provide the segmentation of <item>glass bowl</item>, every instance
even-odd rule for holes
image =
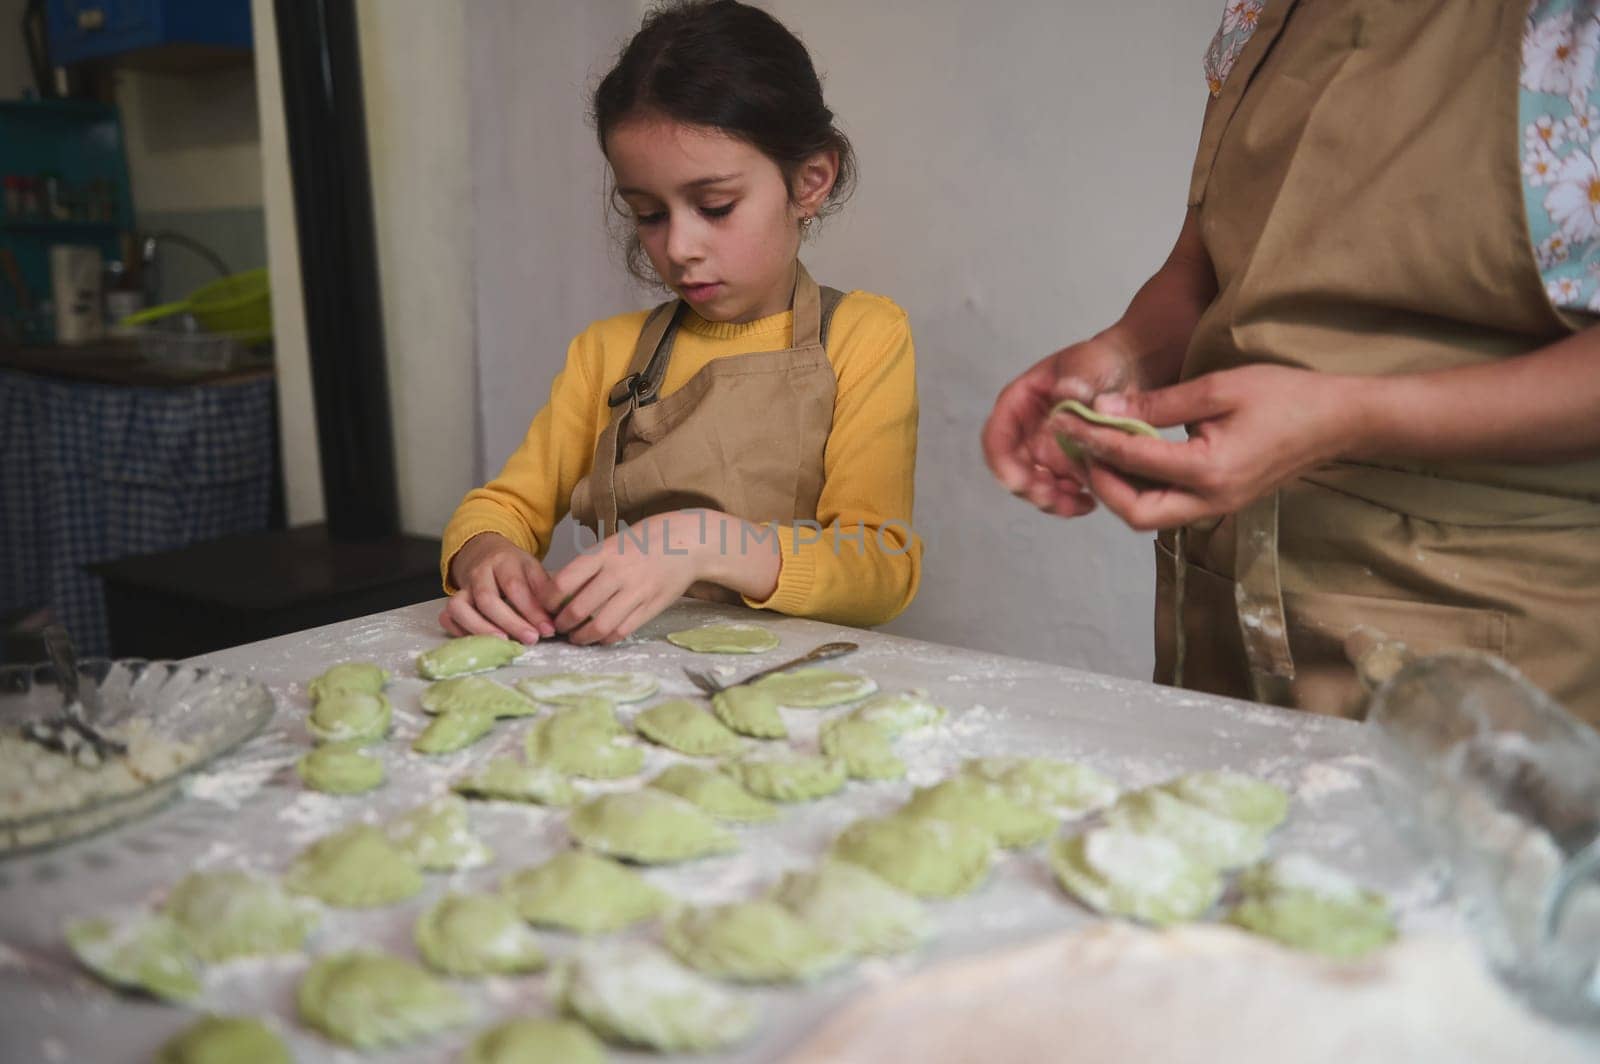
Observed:
[[[99,692],[100,709],[89,722],[104,730],[143,720],[154,737],[191,746],[194,754],[166,774],[117,793],[102,795],[68,806],[13,816],[0,804],[0,858],[60,844],[105,829],[154,810],[174,795],[183,777],[210,764],[257,734],[274,713],[275,703],[270,691],[257,681],[240,678],[213,668],[168,661],[86,658],[79,662],[80,688],[92,684]],[[58,713],[63,701],[51,664],[0,666],[0,733],[15,734],[29,721],[47,719]],[[0,803],[6,802],[5,780],[0,778]]]

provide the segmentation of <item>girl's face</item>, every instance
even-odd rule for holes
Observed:
[[[815,214],[836,177],[836,162],[826,153],[800,167],[793,196],[778,165],[750,143],[712,128],[686,125],[658,117],[643,117],[619,123],[605,141],[618,192],[633,216],[639,240],[659,277],[704,319],[722,322],[747,322],[789,310],[800,238],[800,218]]]

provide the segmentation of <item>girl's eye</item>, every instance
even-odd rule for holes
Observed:
[[[666,212],[654,212],[652,213],[636,215],[636,225],[654,225],[666,219]]]
[[[732,201],[726,204],[717,206],[704,206],[700,208],[702,214],[708,217],[715,218],[721,218],[730,214],[735,205]]]

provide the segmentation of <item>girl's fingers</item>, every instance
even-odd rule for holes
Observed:
[[[580,628],[590,621],[619,589],[619,581],[602,570],[572,596],[571,600],[561,609],[554,620],[557,631],[568,633],[569,641]]]
[[[569,639],[572,643],[579,645],[614,642],[616,630],[637,606],[637,595],[619,590],[617,594],[612,595],[591,617],[587,622],[570,634]]]
[[[454,621],[455,627],[453,634],[460,636],[477,634],[494,635],[506,634],[474,607],[472,592],[462,590],[453,595],[447,604],[444,612]]]
[[[542,636],[553,635],[553,626],[526,580],[526,571],[519,567],[508,574],[502,586],[505,597],[522,623],[519,638],[525,643],[532,643]]]

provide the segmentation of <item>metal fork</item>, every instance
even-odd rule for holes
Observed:
[[[839,657],[859,649],[858,644],[847,642],[830,642],[819,646],[801,657],[761,671],[729,684],[721,684],[708,672],[684,668],[683,672],[697,687],[708,695],[713,695],[729,688],[748,684],[765,677],[800,666]]]
[[[100,716],[99,693],[93,679],[81,686],[74,647],[66,629],[60,625],[48,625],[42,635],[64,703],[53,717],[27,723],[23,729],[24,738],[63,754],[88,767],[94,767],[127,752],[126,745],[99,732],[89,720]]]

